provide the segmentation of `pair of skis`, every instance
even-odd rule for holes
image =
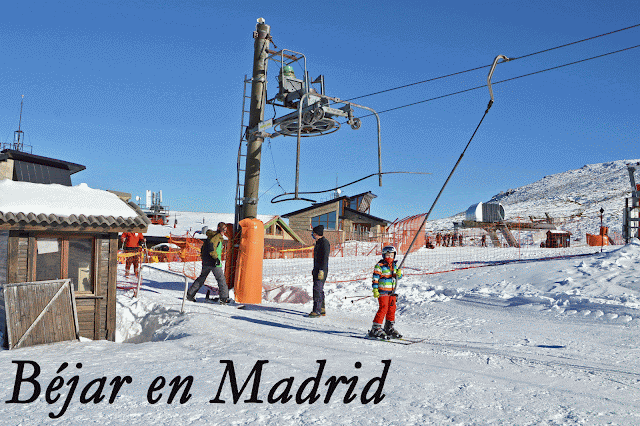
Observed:
[[[245,305],[236,303],[237,302],[233,299],[227,299],[230,300],[226,303],[220,303],[220,300],[219,296],[211,297],[211,295],[210,290],[207,290],[205,298],[201,301],[208,303],[219,304],[223,306],[232,306],[238,308],[236,309],[241,309],[245,308]]]
[[[410,345],[424,341],[427,339],[413,338],[404,338],[406,337],[398,338],[382,338],[374,337],[367,335],[362,336],[353,336],[356,337],[371,340],[389,343],[405,345]]]

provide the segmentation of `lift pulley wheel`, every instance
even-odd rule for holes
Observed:
[[[324,135],[332,133],[336,131],[340,128],[340,123],[331,118],[322,118],[307,124],[304,115],[300,132],[301,137],[307,137]],[[298,133],[298,122],[295,118],[278,124],[275,128],[276,131],[281,134],[287,136],[292,136],[297,137]]]
[[[324,118],[325,114],[324,110],[320,107],[317,107],[312,110],[304,112],[302,118],[302,122],[306,125],[310,125]]]

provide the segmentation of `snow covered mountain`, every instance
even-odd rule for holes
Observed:
[[[518,217],[528,220],[532,217],[545,218],[547,214],[561,223],[561,227],[581,237],[587,232],[597,234],[600,224],[600,208],[604,209],[604,225],[609,227],[611,231],[622,233],[622,217],[625,198],[630,196],[631,186],[626,164],[634,164],[640,161],[635,159],[585,165],[581,168],[547,176],[535,182],[518,188],[502,191],[485,202],[498,202],[504,205],[506,220],[516,221]],[[430,221],[426,229],[437,229],[450,228],[453,221],[462,221],[465,213],[460,213],[449,218]]]
[[[612,232],[622,233],[622,213],[624,205],[624,199],[630,195],[631,187],[626,165],[640,162],[636,159],[586,165],[581,168],[547,176],[535,182],[518,188],[501,191],[485,202],[499,202],[504,206],[507,220],[517,221],[518,217],[528,221],[531,217],[544,218],[546,213],[556,220],[560,228],[570,231],[578,241],[584,238],[585,233],[597,234],[600,226],[600,208],[604,208],[604,225],[609,227]],[[168,225],[150,225],[147,235],[168,237],[170,233],[177,235],[199,231],[205,226],[214,229],[219,221],[230,222],[234,220],[232,213],[211,213],[172,211]],[[464,220],[464,211],[452,217],[427,221],[426,230],[451,229],[455,221]],[[275,216],[259,214],[258,218],[265,222],[270,220]],[[408,212],[412,215],[419,212]]]
[[[515,189],[510,189],[494,196],[490,201],[503,203],[507,212],[507,218],[520,216],[525,218],[531,215],[538,217],[544,217],[545,211],[553,217],[599,217],[599,208],[605,208],[604,220],[611,223],[610,228],[620,228],[625,196],[630,197],[631,186],[626,165],[640,160],[620,160],[612,162],[585,165],[581,168],[545,177],[531,184]]]

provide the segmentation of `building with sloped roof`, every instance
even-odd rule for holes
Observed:
[[[289,220],[289,227],[301,237],[308,244],[313,244],[311,233],[312,228],[318,225],[323,225],[325,230],[324,235],[332,245],[341,243],[347,240],[370,240],[378,238],[383,234],[385,229],[391,222],[370,214],[371,201],[377,196],[370,192],[366,192],[357,195],[337,197],[325,202],[315,204],[309,207],[281,215]]]
[[[115,340],[116,310],[116,288],[118,232],[146,232],[150,222],[137,205],[125,201],[113,192],[89,188],[86,184],[71,186],[70,174],[85,170],[84,166],[17,151],[5,150],[0,152],[0,284],[70,279],[75,296],[80,337]]]

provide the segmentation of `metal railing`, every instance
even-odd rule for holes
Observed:
[[[135,292],[134,297],[138,297],[139,292],[142,280],[143,271],[145,268],[154,270],[179,277],[184,278],[185,285],[181,307],[181,313],[184,313],[184,307],[187,293],[188,285],[188,277],[182,274],[170,271],[165,270],[151,266],[147,264],[143,264],[140,269],[138,279],[137,287]]]

